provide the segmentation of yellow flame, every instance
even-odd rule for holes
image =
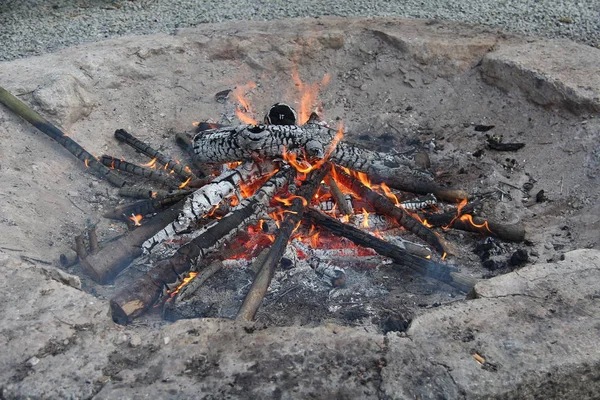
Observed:
[[[177,187],[180,189],[182,189],[186,187],[191,180],[193,178],[191,177],[192,176],[188,177],[186,181],[185,181],[180,185]]]
[[[254,89],[258,86],[253,82],[248,82],[247,84],[238,86],[231,92],[239,105],[236,108],[236,115],[241,122],[245,124],[252,124],[256,126],[257,122],[252,116],[252,110],[249,102],[246,97],[246,92],[251,89]]]
[[[151,161],[145,164],[141,164],[142,166],[152,168],[152,169],[156,168],[157,158],[153,158]]]

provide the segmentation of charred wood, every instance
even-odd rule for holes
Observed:
[[[198,179],[192,172],[190,168],[169,158],[160,152],[144,142],[138,139],[123,129],[119,129],[115,131],[114,135],[116,139],[127,144],[136,150],[157,161],[160,164],[164,166],[165,170],[170,171],[171,170],[185,180],[191,177],[194,179]]]
[[[402,208],[396,206],[385,197],[372,190],[355,178],[338,169],[337,168],[336,172],[341,184],[345,186],[356,194],[360,198],[364,199],[372,205],[378,213],[387,215],[393,218],[402,226],[422,239],[433,246],[436,250],[442,254],[448,250],[436,234]]]
[[[345,195],[344,195],[335,181],[330,175],[325,178],[326,184],[330,187],[331,194],[335,201],[338,207],[338,209],[342,215],[349,215],[353,214],[353,209],[348,203]]]
[[[128,183],[112,171],[99,162],[96,157],[91,154],[61,130],[41,116],[0,86],[0,103],[2,103],[16,114],[53,139],[66,149],[77,158],[84,163],[85,166],[95,171],[101,177],[117,187],[123,187]]]
[[[183,206],[183,200],[164,211],[160,213],[143,225],[118,239],[108,243],[95,254],[85,257],[80,263],[84,271],[95,281],[99,283],[105,283],[116,276],[120,272],[129,265],[129,263],[142,254],[141,246],[143,242],[153,235],[178,216]]]
[[[163,173],[158,170],[144,167],[103,154],[100,160],[102,164],[112,169],[124,171],[133,175],[141,176],[172,189],[177,189],[182,184],[177,182],[170,176]]]
[[[297,197],[293,198],[292,203],[276,234],[275,240],[271,246],[245,298],[243,303],[238,312],[236,320],[252,321],[267,291],[272,279],[289,242],[291,236],[301,222],[305,207],[311,200],[315,194],[329,167],[313,170],[308,176],[300,188],[297,193]]]
[[[306,211],[307,218],[312,222],[337,235],[345,237],[358,245],[374,249],[377,253],[390,258],[395,262],[399,264],[404,265],[426,276],[431,277],[446,283],[464,292],[469,292],[477,281],[472,278],[460,273],[453,267],[413,255],[404,250],[399,247],[371,235],[357,228],[345,224],[314,209],[310,208]]]
[[[130,286],[120,291],[110,302],[112,316],[114,321],[121,324],[126,324],[139,316],[156,303],[160,296],[165,285],[176,281],[179,275],[185,273],[196,266],[198,261],[207,257],[218,251],[224,243],[228,242],[255,220],[257,215],[261,213],[275,193],[285,185],[289,178],[290,169],[283,169],[272,177],[251,197],[242,201],[239,206],[220,220],[216,220],[202,228],[202,233],[191,241],[178,249],[174,256],[160,262],[150,271],[137,280]]]
[[[170,196],[179,196],[184,197],[192,193],[194,191],[189,189],[171,190],[154,190],[149,188],[143,187],[127,187],[119,189],[119,195],[124,197],[128,197],[140,199],[161,199],[166,198]]]
[[[399,175],[380,176],[374,175],[372,181],[374,184],[385,183],[390,187],[407,192],[426,195],[431,193],[438,199],[450,202],[459,202],[468,199],[469,196],[467,192],[457,189],[445,188],[438,186],[434,183],[429,181],[425,181],[416,177],[397,174]]]
[[[210,163],[222,163],[235,161],[248,160],[258,157],[264,159],[282,158],[284,151],[300,156],[304,154],[311,159],[322,159],[330,152],[329,161],[354,170],[386,177],[398,174],[411,174],[415,171],[413,162],[402,155],[380,153],[353,146],[346,143],[338,143],[334,149],[330,149],[336,135],[335,131],[317,124],[306,124],[302,126],[290,125],[264,125],[241,125],[237,127],[229,127],[202,132],[194,137],[194,151],[200,161]]]
[[[90,250],[90,254],[94,254],[98,252],[99,248],[98,239],[96,228],[97,227],[93,226],[87,229],[87,233],[89,244]]]
[[[238,192],[240,183],[249,184],[262,176],[272,173],[276,168],[274,164],[269,162],[262,163],[260,166],[253,162],[243,164],[227,173],[216,178],[210,183],[197,190],[187,199],[184,207],[180,215],[153,237],[144,243],[143,247],[145,252],[149,252],[158,244],[166,240],[174,238],[178,234],[187,230],[192,222],[196,221],[216,206],[220,204],[223,200],[232,196]]]
[[[122,220],[128,220],[130,216],[135,215],[142,215],[142,216],[159,212],[186,197],[187,195],[179,192],[177,195],[168,195],[159,199],[148,199],[142,200],[129,204],[118,206],[106,212],[103,216],[106,218]]]
[[[192,279],[188,284],[182,288],[175,299],[175,303],[185,301],[191,298],[200,287],[211,277],[216,273],[221,270],[223,266],[223,262],[220,260],[216,260],[211,263],[205,268],[200,269],[197,276]]]
[[[197,176],[203,176],[205,177],[210,175],[210,169],[204,164],[198,161],[194,152],[193,143],[193,137],[185,133],[177,133],[175,137],[176,143],[183,151],[185,151],[194,167]]]

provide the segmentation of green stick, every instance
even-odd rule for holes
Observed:
[[[56,141],[81,161],[88,167],[94,170],[103,178],[107,180],[116,187],[123,187],[127,182],[99,162],[96,158],[58,128],[29,107],[3,88],[0,86],[0,102],[13,112]]]

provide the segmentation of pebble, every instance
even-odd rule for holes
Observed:
[[[38,357],[34,356],[32,357],[25,362],[26,366],[31,367],[35,366],[36,365],[40,362],[40,359]]]
[[[142,338],[138,335],[135,334],[131,336],[129,343],[131,347],[135,348],[140,346],[142,342],[141,339]]]
[[[120,1],[118,7],[106,11],[107,1],[94,1],[76,2],[69,0],[1,0],[0,5],[0,60],[9,60],[47,53],[69,46],[122,36],[162,33],[173,33],[178,29],[227,20],[262,21],[286,18],[313,17],[332,15],[343,17],[370,17],[383,15],[390,17],[425,18],[456,21],[471,24],[480,24],[513,32],[548,37],[564,37],[593,46],[600,46],[598,15],[600,0],[572,1],[540,0],[528,0],[499,2],[495,0],[456,0],[449,2],[434,0],[407,0],[400,2],[375,2],[368,0],[342,0],[299,2],[277,2],[277,7],[270,2],[257,2],[250,0],[222,0],[218,7],[206,0],[191,1],[187,0]],[[79,14],[87,18],[76,18]]]

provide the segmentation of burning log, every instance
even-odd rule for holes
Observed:
[[[311,208],[306,211],[307,218],[312,222],[337,235],[345,237],[358,245],[371,248],[381,255],[391,258],[395,262],[399,264],[404,265],[426,276],[431,277],[446,283],[466,293],[472,289],[476,281],[472,278],[458,272],[456,269],[444,264],[418,257],[407,252],[399,247],[369,234],[357,228],[345,224],[314,209]]]
[[[458,211],[439,214],[429,213],[423,215],[432,226],[456,229],[483,234],[487,236],[494,236],[506,241],[520,242],[525,240],[525,228],[522,223],[508,224],[504,224],[471,216],[470,213],[481,203],[475,202],[459,206]]]
[[[141,176],[154,181],[172,189],[177,189],[182,184],[177,182],[170,176],[162,173],[155,169],[147,168],[103,154],[100,160],[102,164],[110,168],[127,172],[134,175]]]
[[[262,176],[272,173],[275,169],[275,164],[269,162],[263,163],[259,166],[256,162],[242,164],[228,173],[215,178],[212,182],[195,191],[187,200],[181,214],[163,229],[154,236],[146,241],[143,246],[145,252],[150,252],[154,246],[166,240],[174,238],[177,234],[187,230],[191,223],[199,218],[221,203],[224,199],[228,198],[239,192],[239,187],[241,183],[249,184]]]
[[[187,153],[197,173],[200,173],[200,176],[210,176],[210,168],[208,168],[202,163],[197,160],[195,156],[193,145],[193,138],[186,133],[177,133],[175,137],[176,143],[179,147]]]
[[[206,268],[202,268],[194,279],[190,281],[190,283],[182,288],[177,296],[175,300],[175,303],[185,301],[191,298],[198,289],[212,276],[223,268],[223,262],[220,260],[216,260],[209,264]]]
[[[265,210],[270,200],[278,190],[282,188],[289,179],[290,169],[286,168],[281,170],[272,177],[251,197],[242,201],[236,208],[220,220],[216,220],[203,228],[199,236],[177,250],[174,256],[159,263],[150,271],[119,292],[110,302],[111,312],[113,320],[120,324],[126,324],[141,315],[159,299],[165,285],[175,282],[181,274],[190,270],[198,261],[218,251],[222,245],[232,239],[252,222]]]
[[[318,124],[306,124],[302,126],[290,125],[241,125],[237,127],[228,127],[201,132],[194,139],[194,150],[199,160],[203,162],[214,163],[221,163],[244,160],[248,160],[258,157],[264,159],[280,158],[289,153],[295,158],[304,154],[308,157],[314,159],[328,158],[329,161],[351,169],[380,176],[387,177],[397,174],[413,174],[414,170],[414,163],[406,157],[399,155],[380,153],[360,148],[344,143],[337,143],[341,138],[340,133]]]
[[[179,162],[172,160],[164,155],[160,152],[144,142],[138,139],[123,129],[119,129],[115,131],[114,135],[116,139],[129,145],[136,150],[144,154],[164,166],[165,170],[172,171],[180,176],[184,181],[190,178],[197,179],[188,166],[180,164]]]
[[[329,168],[321,168],[312,171],[299,189],[297,195],[292,200],[292,204],[287,211],[286,216],[281,224],[274,241],[239,310],[236,319],[246,321],[251,321],[254,317],[267,291],[275,272],[276,267],[278,266],[293,232],[297,229],[302,219],[305,207],[309,203],[316,192],[328,169]]]
[[[325,180],[330,189],[332,197],[334,198],[339,210],[342,215],[349,215],[353,214],[352,208],[348,203],[345,195],[344,195],[335,181],[331,176],[326,176]]]
[[[399,175],[379,176],[376,175],[372,176],[372,182],[376,184],[384,183],[388,185],[389,187],[403,191],[423,195],[432,194],[438,199],[450,202],[459,202],[468,199],[468,193],[462,190],[438,187],[435,183],[423,180],[410,176],[397,174]]]
[[[127,182],[99,162],[96,158],[58,128],[0,86],[0,102],[16,114],[53,139],[66,149],[77,158],[84,163],[85,166],[97,172],[99,176],[106,180],[116,187],[121,187],[126,186]]]
[[[128,197],[140,199],[162,199],[171,196],[181,196],[182,198],[192,193],[193,191],[188,189],[174,190],[155,190],[144,187],[127,187],[119,189],[119,195],[124,197]]]
[[[153,235],[174,219],[175,219],[180,212],[183,206],[183,200],[176,204],[151,219],[147,223],[115,241],[108,243],[94,255],[90,255],[82,259],[80,263],[84,271],[95,281],[102,284],[107,282],[129,265],[129,263],[142,254],[141,246],[144,241]]]
[[[407,212],[402,208],[396,206],[385,197],[372,190],[355,178],[336,168],[336,173],[340,183],[371,204],[377,212],[392,217],[402,226],[422,239],[433,246],[436,250],[442,254],[447,252],[447,248],[436,234]]]
[[[129,204],[118,206],[106,212],[103,216],[106,218],[122,220],[128,221],[131,215],[140,215],[142,216],[159,212],[165,208],[185,198],[188,195],[182,194],[175,195],[170,195],[160,199],[148,199],[142,200]]]

